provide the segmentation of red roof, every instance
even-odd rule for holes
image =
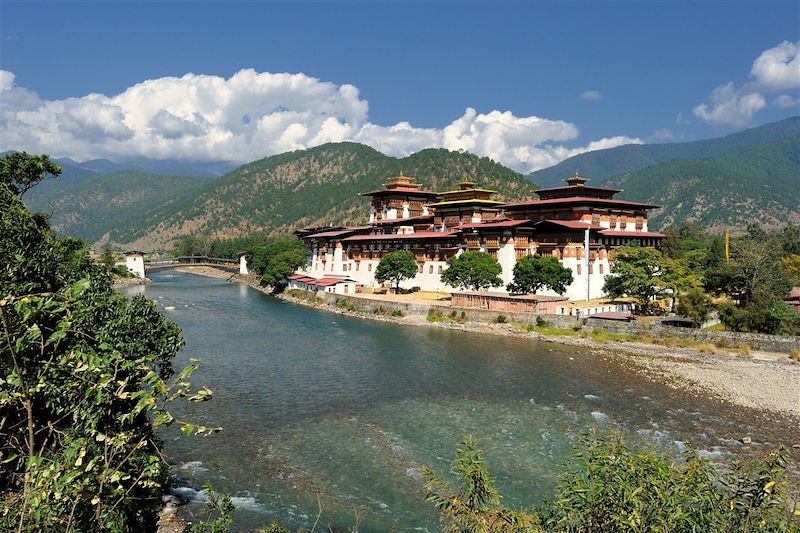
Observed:
[[[506,220],[494,222],[495,221],[485,221],[478,223],[469,223],[458,226],[458,229],[483,229],[500,228],[515,227],[527,224],[531,224],[531,221],[527,219],[521,220]]]
[[[418,215],[418,216],[396,219],[387,219],[375,221],[373,224],[379,225],[388,224],[401,224],[406,222],[410,222],[428,220],[432,220],[434,215]]]
[[[354,235],[341,240],[344,242],[366,241],[375,240],[399,240],[422,239],[449,238],[456,237],[456,232],[417,232],[406,234],[376,234]]]
[[[505,204],[499,207],[503,209],[511,209],[531,207],[546,206],[562,204],[584,204],[605,205],[619,207],[652,208],[658,208],[659,206],[637,202],[621,200],[576,196],[575,197],[557,198],[545,200],[531,200],[520,202]]]
[[[398,187],[394,188],[384,189],[359,194],[362,196],[376,196],[387,195],[395,193],[402,193],[417,194],[421,196],[437,197],[439,194],[433,191],[427,190],[404,187]]]
[[[325,277],[314,281],[315,282],[310,283],[317,286],[325,287],[337,284],[341,282],[350,282],[354,281],[347,278],[337,277]]]
[[[601,229],[601,227],[597,225],[591,225],[590,223],[584,222],[577,220],[563,220],[547,219],[536,224],[548,223],[564,227],[570,229],[576,229],[580,230],[591,229]]]
[[[305,236],[306,238],[331,237],[338,237],[359,231],[365,231],[371,229],[369,226],[364,226],[362,227],[351,227],[339,230],[329,231],[325,231],[318,233],[313,233]]]
[[[666,236],[662,233],[654,232],[632,231],[622,231],[604,230],[599,232],[601,235],[607,237],[638,237],[659,238],[663,238]]]

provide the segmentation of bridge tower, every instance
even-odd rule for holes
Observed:
[[[141,278],[145,278],[144,257],[144,252],[133,250],[124,252],[126,266],[130,272]]]

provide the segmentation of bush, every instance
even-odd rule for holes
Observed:
[[[405,314],[402,310],[398,309],[395,309],[391,311],[390,315],[394,317],[401,317],[405,316]]]
[[[348,311],[353,312],[358,310],[357,306],[349,300],[343,299],[337,299],[335,303],[336,307]]]
[[[633,451],[619,435],[608,437],[583,436],[573,457],[573,466],[560,476],[554,503],[543,507],[540,511],[510,509],[505,507],[474,439],[468,437],[458,448],[451,470],[461,484],[454,489],[440,476],[425,467],[422,474],[428,479],[426,499],[439,510],[442,529],[446,532],[517,532],[542,533],[546,530],[561,533],[633,533],[662,531],[679,532],[799,532],[800,524],[793,510],[786,473],[789,454],[784,449],[769,455],[762,462],[745,465],[734,465],[728,473],[720,473],[706,460],[689,450],[681,462],[657,453]]]
[[[536,316],[535,322],[537,327],[546,327],[549,325],[547,321],[541,316]]]
[[[436,308],[430,308],[426,317],[429,322],[441,322],[446,320],[446,317],[442,313],[440,309]]]
[[[503,324],[507,322],[507,317],[504,315],[501,314],[497,316],[495,321],[499,324]]]

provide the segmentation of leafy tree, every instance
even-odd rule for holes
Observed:
[[[696,287],[691,289],[681,296],[677,309],[678,314],[689,318],[698,326],[707,320],[714,306],[709,296],[700,288]]]
[[[571,269],[564,267],[558,259],[552,256],[528,255],[519,260],[514,267],[514,281],[507,287],[510,292],[522,294],[534,294],[541,289],[546,288],[562,295],[573,281],[573,277]]]
[[[247,254],[248,266],[252,271],[261,276],[263,284],[277,288],[283,284],[290,275],[307,262],[309,252],[302,242],[295,238],[275,240],[263,245],[256,246]]]
[[[785,257],[781,260],[781,268],[794,286],[800,286],[800,254],[792,254]]]
[[[379,282],[383,282],[390,281],[394,284],[396,293],[400,292],[400,284],[403,280],[412,278],[418,273],[418,267],[413,253],[407,250],[397,250],[385,254],[381,259],[375,273],[375,279]]]
[[[615,276],[607,276],[603,289],[605,293],[614,298],[626,295],[635,297],[643,308],[647,308],[650,300],[663,292],[666,285],[666,280],[662,278],[664,271],[664,258],[658,250],[649,247],[631,246],[625,246],[615,249],[612,256],[613,262],[611,271]]]
[[[188,379],[197,365],[189,365],[171,382],[172,359],[184,343],[177,326],[159,314],[154,303],[139,295],[129,300],[113,291],[108,270],[88,258],[85,246],[75,239],[56,237],[43,218],[30,213],[6,184],[0,184],[0,321],[2,332],[0,347],[0,467],[0,529],[24,531],[153,531],[169,469],[162,457],[155,429],[175,422],[167,408],[177,397],[200,401],[211,397],[207,389],[193,391]],[[186,433],[208,432],[212,429],[179,422]]]
[[[49,175],[55,177],[61,174],[60,166],[51,161],[48,155],[30,155],[23,151],[9,154],[0,158],[0,183],[6,184],[11,192],[21,196]]]
[[[467,251],[452,259],[450,265],[443,273],[442,280],[445,284],[458,288],[463,288],[478,291],[502,285],[502,280],[499,276],[503,268],[488,254],[477,251]]]
[[[110,247],[111,246],[106,245],[103,249],[100,259],[100,263],[110,271],[114,269],[116,261],[114,254]]]
[[[209,243],[207,239],[193,235],[189,235],[180,239],[176,244],[173,250],[174,254],[179,257],[194,256],[205,256],[209,254]]]

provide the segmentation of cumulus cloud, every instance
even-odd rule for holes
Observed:
[[[403,156],[430,146],[474,152],[525,172],[549,166],[582,152],[642,141],[621,135],[593,141],[581,147],[567,147],[563,144],[577,139],[580,133],[573,123],[534,116],[519,117],[510,112],[492,111],[484,114],[468,107],[462,116],[440,128],[418,128],[405,121],[389,126],[373,124],[368,119],[369,104],[352,84],[337,85],[302,74],[266,73],[244,68],[229,78],[195,74],[146,80],[112,96],[97,94],[57,100],[43,100],[35,93],[16,84],[14,73],[0,70],[0,148],[45,152],[82,159],[101,157],[115,159],[138,156],[156,159],[173,158],[243,162],[286,151],[346,140],[365,143],[389,155]]]
[[[784,90],[800,88],[800,61],[797,56],[800,51],[800,42],[791,42],[785,41],[777,46],[764,51],[755,59],[750,72],[749,81],[740,87],[731,81],[714,89],[707,102],[696,106],[693,111],[695,115],[710,124],[740,126],[749,124],[755,114],[767,105],[766,94]],[[775,100],[775,105],[782,107],[791,107],[786,103],[794,101],[791,96],[782,95]]]
[[[600,92],[595,90],[587,90],[578,95],[581,99],[589,101],[594,101],[599,100],[603,97]]]

